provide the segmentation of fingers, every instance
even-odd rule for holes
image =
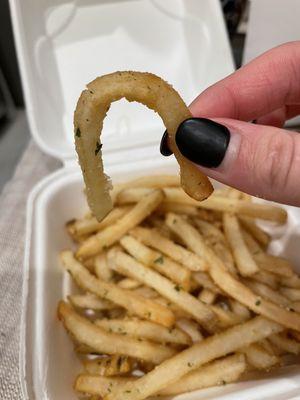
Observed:
[[[185,126],[185,121],[179,128],[176,135],[176,142],[179,149],[188,159],[199,165],[200,169],[209,176],[224,183],[256,196],[283,203],[300,206],[300,187],[299,183],[300,160],[300,134],[273,127],[257,125],[236,120],[219,118],[212,121],[201,119],[193,119],[195,123]]]
[[[300,105],[300,41],[285,44],[268,51],[234,73],[209,88],[197,97],[190,106],[193,115],[197,117],[225,117],[247,121],[257,119],[278,109],[285,105]]]

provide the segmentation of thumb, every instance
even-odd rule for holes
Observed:
[[[202,171],[209,176],[219,181],[256,196],[283,203],[300,206],[300,186],[299,182],[300,172],[300,134],[273,127],[258,125],[231,119],[219,118],[212,120],[201,118],[192,118],[185,121],[180,125],[176,134],[176,141],[178,148],[185,157],[197,164]]]

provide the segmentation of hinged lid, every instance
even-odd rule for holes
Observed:
[[[117,70],[136,70],[154,72],[169,81],[181,94],[187,103],[206,87],[232,71],[233,65],[230,49],[220,7],[219,0],[72,0],[46,0],[42,1],[22,0],[10,0],[14,30],[31,132],[38,144],[45,152],[61,159],[70,159],[75,157],[72,122],[74,110],[78,96],[88,82],[97,76]],[[161,121],[153,112],[138,104],[130,104],[124,101],[113,104],[105,121],[103,139],[106,152],[115,152],[138,146],[151,146],[158,143],[164,129]]]

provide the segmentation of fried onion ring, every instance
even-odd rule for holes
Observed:
[[[175,143],[175,134],[180,123],[193,116],[177,92],[166,82],[153,74],[139,72],[126,71],[117,72],[99,77],[87,85],[87,89],[83,91],[78,101],[74,116],[75,143],[86,187],[87,197],[89,206],[98,221],[102,220],[112,208],[112,202],[109,192],[111,188],[109,178],[104,174],[101,149],[102,145],[99,136],[102,131],[104,118],[112,102],[125,98],[130,102],[137,101],[158,112],[169,134],[169,145],[175,156],[180,166],[181,185],[187,194],[197,200],[202,200],[208,197],[212,191],[212,186],[207,177],[201,173],[197,167],[181,155]]]

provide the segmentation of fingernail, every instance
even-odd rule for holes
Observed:
[[[160,153],[164,156],[169,156],[173,154],[173,153],[170,149],[168,145],[168,134],[167,130],[166,130],[163,135],[161,140],[160,147]]]
[[[230,133],[227,127],[205,118],[190,118],[181,123],[176,133],[176,143],[181,153],[189,160],[202,166],[210,168],[215,168],[219,166],[224,158],[230,139]]]

